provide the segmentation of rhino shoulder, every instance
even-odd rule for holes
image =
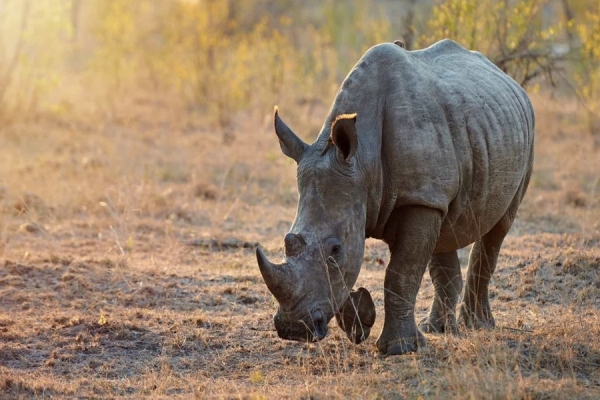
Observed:
[[[426,48],[411,52],[415,57],[427,59],[436,59],[439,57],[457,56],[463,59],[468,59],[472,61],[482,61],[487,64],[487,63],[492,64],[481,52],[469,50],[462,46],[458,43],[450,39],[444,39],[437,42]]]
[[[449,39],[443,39],[433,44],[424,50],[434,51],[447,52],[465,52],[469,50],[467,50],[459,44],[453,40]]]
[[[378,44],[370,48],[363,56],[357,65],[374,62],[378,63],[395,62],[402,59],[406,57],[410,52],[403,47],[398,44],[394,43],[386,43],[388,42]]]

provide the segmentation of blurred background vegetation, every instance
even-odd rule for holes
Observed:
[[[288,0],[0,0],[0,114],[5,122],[34,118],[135,118],[136,105],[173,110],[201,117],[209,127],[228,129],[239,113],[270,113],[274,104],[328,105],[342,79],[366,49],[380,42],[402,39],[410,50],[425,47],[442,38],[452,38],[468,48],[481,51],[502,69],[531,90],[546,90],[554,96],[569,96],[579,100],[583,117],[589,121],[590,132],[600,133],[600,3],[596,0],[455,0],[441,1],[389,0],[367,1],[308,0],[300,2]]]

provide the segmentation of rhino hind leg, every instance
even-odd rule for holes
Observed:
[[[496,267],[498,256],[502,243],[512,224],[516,210],[516,208],[506,214],[492,229],[473,245],[469,258],[469,264],[467,274],[466,285],[460,312],[459,319],[467,328],[474,329],[490,329],[495,327],[495,323],[489,302],[488,291],[489,282]]]
[[[434,254],[429,264],[429,271],[435,290],[434,299],[428,316],[420,322],[419,328],[424,332],[431,333],[458,333],[456,318],[456,305],[462,289],[462,279],[459,259],[456,251],[446,253]]]
[[[505,214],[495,226],[478,241],[474,243],[470,255],[465,290],[458,320],[467,327],[472,329],[491,328],[496,327],[489,302],[488,293],[488,285],[497,263],[498,255],[504,239],[512,225],[517,213],[518,208],[528,187],[532,171],[530,166],[522,181],[520,186]]]

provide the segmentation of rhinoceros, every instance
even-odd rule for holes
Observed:
[[[351,70],[341,85],[317,139],[309,146],[284,123],[275,106],[274,125],[282,152],[297,162],[298,208],[291,228],[284,238],[286,260],[280,264],[271,263],[259,246],[256,250],[257,261],[265,283],[280,305],[273,319],[277,333],[283,339],[317,341],[327,336],[329,322],[334,316],[349,338],[357,344],[366,339],[375,320],[375,306],[366,288],[352,290],[361,269],[366,238],[382,239],[389,247],[391,256],[384,277],[384,324],[376,345],[380,352],[393,355],[411,352],[427,343],[422,332],[456,332],[460,325],[473,329],[495,327],[488,297],[488,286],[496,265],[501,245],[512,224],[527,188],[532,170],[534,135],[534,111],[525,90],[480,53],[467,50],[451,40],[443,40],[425,49],[408,51],[398,44],[384,43],[370,48]],[[417,293],[427,266],[435,289],[434,299],[428,315],[417,328],[414,309]],[[457,250],[473,243],[458,319],[455,312],[463,284]]]

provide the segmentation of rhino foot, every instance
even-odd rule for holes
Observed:
[[[439,317],[430,313],[430,314],[420,322],[419,327],[420,330],[426,333],[447,333],[458,334],[458,328],[455,316],[451,314]]]
[[[419,332],[417,336],[415,337],[397,338],[392,341],[382,342],[380,337],[377,343],[378,350],[385,355],[401,355],[413,352],[416,352],[419,347],[424,347],[427,342],[423,335]]]
[[[391,337],[385,333],[385,327],[381,335],[377,341],[378,350],[385,355],[399,355],[416,352],[418,348],[426,346],[427,341],[421,332],[415,327],[415,335],[399,336],[395,335]]]
[[[459,319],[463,325],[470,329],[476,330],[483,329],[489,330],[495,328],[495,322],[488,302],[487,304],[479,305],[476,307],[469,307],[468,304],[462,304]]]

